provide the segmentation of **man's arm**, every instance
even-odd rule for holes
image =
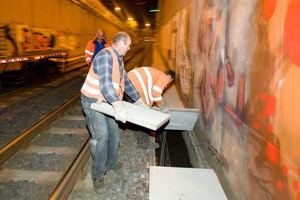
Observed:
[[[136,102],[140,97],[140,95],[135,88],[129,79],[127,74],[125,70],[124,75],[125,80],[124,78],[125,89],[124,89],[126,94],[134,101]]]
[[[169,113],[169,109],[168,106],[162,97],[162,94],[164,90],[168,85],[169,81],[168,76],[164,74],[161,74],[154,85],[153,84],[152,91],[152,95],[154,99],[154,100],[160,108],[163,113]]]
[[[164,103],[164,101],[162,97],[162,94],[165,88],[167,87],[168,83],[168,78],[164,73],[163,76],[162,74],[154,84],[151,91],[153,97],[155,102],[159,105]]]
[[[93,51],[93,46],[92,48],[93,43],[90,41],[89,41],[86,47],[85,52],[85,60],[89,66],[90,64],[91,66],[92,61]]]

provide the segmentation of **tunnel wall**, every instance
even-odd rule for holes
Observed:
[[[49,1],[31,0],[24,1],[22,0],[0,0],[1,4],[0,9],[0,26],[22,25],[31,29],[50,30],[55,33],[56,38],[57,48],[70,50],[70,56],[84,55],[84,50],[88,41],[94,38],[98,29],[105,29],[105,37],[110,41],[116,32],[120,31],[120,28],[95,14],[87,7],[83,7],[83,5],[73,3],[72,1],[66,0],[53,0]]]
[[[188,107],[200,109],[200,118],[195,133],[200,140],[207,138],[211,150],[218,156],[222,169],[218,174],[224,174],[237,199],[300,199],[300,114],[300,94],[297,90],[300,82],[300,23],[299,0],[278,1],[274,0],[253,1],[235,0],[230,1],[222,0],[196,0],[184,1],[162,0],[159,3],[160,10],[157,33],[157,43],[170,69],[176,70],[181,95]]]

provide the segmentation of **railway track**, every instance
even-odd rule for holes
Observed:
[[[80,171],[85,165],[90,155],[89,146],[89,135],[85,125],[84,119],[79,102],[79,93],[73,98],[46,117],[34,126],[0,150],[1,165],[0,177],[1,183],[7,183],[0,186],[3,191],[2,199],[9,196],[5,191],[14,191],[14,198],[18,197],[17,191],[21,192],[23,197],[27,191],[29,199],[66,199],[71,191],[76,181],[76,177]],[[12,188],[9,182],[20,182],[20,185],[13,184],[19,188]],[[37,192],[33,192],[27,187],[31,184],[30,188],[38,188]],[[28,185],[23,183],[28,181]],[[47,160],[51,160],[49,163]]]
[[[22,133],[26,131],[33,126],[39,121],[55,110],[79,92],[84,80],[83,74],[87,73],[88,68],[86,67],[73,72],[39,84],[35,84],[19,90],[12,92],[8,95],[4,95],[0,96],[0,149],[16,138]]]

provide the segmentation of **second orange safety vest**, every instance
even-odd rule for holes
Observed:
[[[95,44],[94,41],[97,40],[97,36],[92,40],[90,40],[87,44],[85,51],[85,59],[88,64],[91,64],[93,55],[94,53],[95,48]],[[106,43],[104,44],[105,48],[109,47],[110,45],[108,41],[104,38],[103,39]]]
[[[152,107],[153,103],[155,102],[159,105],[163,103],[164,101],[161,95],[162,95],[163,91],[167,86],[169,81],[168,76],[163,72],[154,68],[150,67],[140,67],[134,69],[127,73],[128,77],[136,89],[139,93],[142,99],[147,106]]]

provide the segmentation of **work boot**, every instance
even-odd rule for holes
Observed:
[[[98,193],[99,194],[101,194],[101,190],[105,188],[104,177],[100,179],[97,179],[93,178],[93,185],[94,191]]]

